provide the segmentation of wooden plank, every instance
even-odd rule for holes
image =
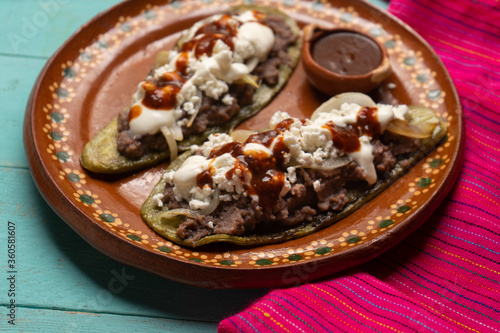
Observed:
[[[0,166],[17,167],[22,167],[26,168],[28,166],[24,151],[22,133],[23,120],[27,101],[36,78],[46,62],[46,59],[26,58],[0,55],[0,68],[2,68],[2,76],[0,83],[0,116],[2,127],[2,131],[0,131],[0,142],[9,143],[8,149],[4,148],[0,149]]]
[[[16,303],[24,307],[43,308],[99,313],[111,313],[215,322],[240,310],[256,298],[265,294],[267,290],[206,290],[180,284],[117,262],[102,254],[90,246],[67,226],[50,208],[39,194],[27,169],[0,168],[0,216],[2,228],[0,232],[0,244],[7,244],[7,221],[14,222],[16,226],[17,288]],[[0,306],[5,306],[10,302],[6,292],[1,292],[0,297]],[[6,267],[7,258],[5,251],[0,253],[0,267]],[[5,290],[3,281],[0,286]]]
[[[50,57],[72,33],[98,13],[120,2],[120,0],[88,0],[80,1],[58,0],[1,0],[0,5],[0,20],[4,27],[0,39],[0,53],[14,55],[23,55],[46,58]]]
[[[375,5],[383,9],[387,9],[389,5],[389,0],[370,0],[368,1]]]
[[[45,332],[66,332],[77,333],[98,332],[102,333],[143,332],[186,332],[195,333],[216,332],[217,327],[217,323],[209,323],[175,320],[169,320],[162,318],[156,318],[140,316],[127,316],[108,314],[101,314],[43,309],[16,308],[16,325],[10,325],[4,317],[0,322],[0,331],[32,333]]]

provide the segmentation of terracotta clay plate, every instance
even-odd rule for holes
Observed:
[[[364,262],[388,250],[424,223],[452,186],[460,167],[463,135],[461,109],[455,89],[442,63],[428,45],[410,29],[392,16],[363,1],[346,0],[326,1],[245,1],[261,5],[275,6],[288,13],[303,26],[313,21],[334,27],[357,27],[378,40],[387,48],[394,73],[373,94],[374,100],[387,103],[419,104],[434,108],[448,122],[449,130],[446,141],[388,189],[352,215],[333,225],[306,237],[274,245],[242,248],[231,245],[220,245],[194,249],[180,247],[155,234],[142,220],[139,213],[141,205],[159,178],[167,163],[142,172],[120,176],[102,176],[86,173],[79,164],[79,156],[86,142],[126,106],[138,84],[147,74],[158,51],[171,48],[182,30],[204,17],[244,2],[227,0],[193,0],[189,1],[127,1],[99,15],[74,34],[51,58],[36,82],[26,112],[24,133],[25,147],[35,182],[50,206],[81,236],[100,251],[119,261],[176,281],[207,288],[271,287],[289,285],[319,278]],[[271,115],[278,110],[286,111],[294,116],[307,117],[327,97],[315,91],[307,82],[303,69],[299,66],[282,92],[260,114],[243,124],[243,128],[266,128]]]

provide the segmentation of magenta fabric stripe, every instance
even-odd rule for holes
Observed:
[[[437,1],[433,0],[393,0],[388,10],[411,26],[431,44],[443,61],[454,81],[463,105],[466,134],[464,165],[457,183],[443,203],[422,228],[385,254],[358,268],[319,282],[293,288],[274,290],[241,312],[220,322],[219,332],[465,332],[500,332],[500,1],[492,0]]]

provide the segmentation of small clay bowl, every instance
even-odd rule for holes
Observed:
[[[386,49],[381,43],[360,31],[346,28],[325,28],[315,24],[308,24],[303,30],[302,62],[308,80],[315,88],[324,93],[330,95],[346,92],[361,92],[366,93],[372,90],[391,74],[391,67]]]

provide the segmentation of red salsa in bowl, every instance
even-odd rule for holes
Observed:
[[[326,29],[312,24],[304,27],[304,38],[302,60],[308,81],[316,88],[324,93],[331,95],[349,91],[368,92],[375,88],[382,81],[390,75],[391,69],[386,50],[378,41],[360,32],[343,28],[335,29]]]

